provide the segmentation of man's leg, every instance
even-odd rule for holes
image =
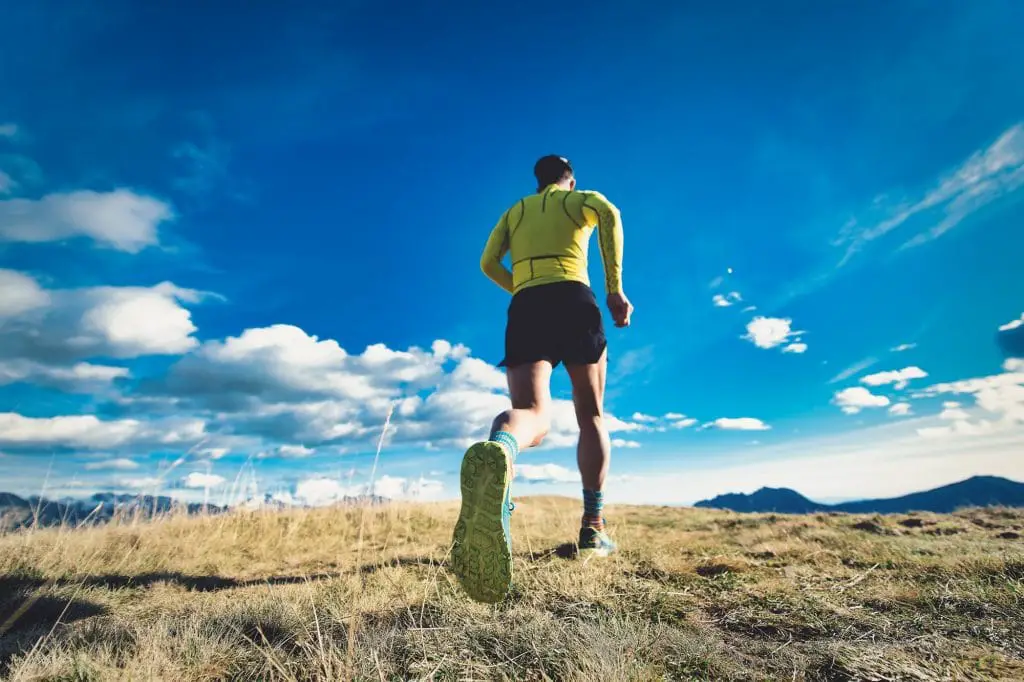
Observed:
[[[493,441],[496,435],[503,432],[513,437],[515,444],[515,452],[510,452],[510,457],[514,458],[519,450],[538,446],[547,434],[550,427],[550,380],[553,366],[548,362],[542,361],[508,368],[507,377],[512,408],[501,413],[492,422],[491,437]]]
[[[550,396],[549,384],[552,367],[547,361],[514,366],[507,371],[512,407],[493,420],[489,441],[472,445],[464,456],[461,471],[462,504],[453,536],[452,568],[468,595],[479,601],[493,603],[503,599],[511,583],[512,565],[510,524],[512,468],[521,442],[527,447],[539,444],[548,431]]]
[[[580,551],[593,550],[601,554],[608,554],[615,547],[604,533],[603,502],[603,488],[610,461],[610,440],[603,418],[604,413],[603,406],[607,365],[607,356],[605,352],[595,364],[567,366],[573,389],[573,401],[580,433],[577,451],[577,460],[582,479],[584,508],[581,522]]]

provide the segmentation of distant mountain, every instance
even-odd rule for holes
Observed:
[[[793,490],[784,488],[772,488],[762,487],[750,495],[733,493],[721,495],[709,500],[698,502],[694,506],[726,509],[743,512],[772,512],[798,514],[828,510],[827,505],[816,503],[810,500]]]
[[[762,488],[751,494],[728,494],[697,502],[694,507],[726,509],[743,512],[770,512],[800,514],[827,511],[854,513],[905,513],[913,511],[927,511],[939,513],[948,513],[962,507],[979,506],[999,506],[1024,507],[1024,484],[1000,477],[988,476],[976,476],[966,480],[934,489],[894,498],[856,501],[830,505],[813,502],[793,490],[787,489]]]
[[[213,514],[225,512],[229,507],[191,503],[186,504],[165,496],[117,494],[108,492],[97,493],[86,499],[67,498],[60,500],[50,500],[35,496],[23,498],[13,494],[0,492],[0,532],[36,527],[94,525],[106,523],[116,516],[145,519],[175,511],[183,511],[190,515],[205,513]],[[289,497],[281,498],[267,494],[244,501],[230,508],[252,511],[305,507],[302,503]],[[391,502],[390,498],[374,495],[359,495],[340,498],[332,503],[337,506],[383,505]]]
[[[74,527],[84,524],[101,524],[109,521],[117,515],[129,518],[146,518],[179,510],[190,514],[207,513],[214,514],[224,511],[223,507],[193,503],[182,503],[166,496],[132,495],[108,493],[97,493],[86,499],[67,499],[56,501],[34,496],[24,498],[8,493],[0,493],[0,532],[32,527],[47,527],[59,525]]]

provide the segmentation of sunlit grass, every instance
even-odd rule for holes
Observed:
[[[607,515],[622,552],[608,560],[584,562],[572,557],[579,502],[558,498],[522,498],[514,512],[515,585],[507,601],[496,608],[473,603],[462,595],[445,565],[457,506],[451,503],[232,513],[197,517],[171,515],[151,522],[125,519],[98,528],[29,530],[0,537],[0,673],[14,680],[71,679],[259,680],[524,679],[631,680],[662,679],[878,679],[1024,679],[1024,542],[1011,536],[1024,530],[1024,511],[1001,509],[909,517],[743,515],[707,510],[642,507],[612,507]]]

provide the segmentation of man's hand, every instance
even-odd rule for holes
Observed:
[[[607,295],[607,305],[617,328],[629,327],[631,315],[634,309],[632,305],[624,293],[613,293]]]

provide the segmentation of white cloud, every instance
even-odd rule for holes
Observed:
[[[747,324],[746,328],[748,333],[741,338],[751,341],[758,348],[769,349],[787,342],[789,338],[803,333],[791,329],[792,320],[788,319],[757,316]]]
[[[917,343],[904,343],[891,348],[891,352],[903,352],[911,350],[917,347]]]
[[[172,369],[168,382],[169,388],[178,395],[206,398],[211,401],[234,397],[258,397],[267,402],[311,401],[317,398],[342,398],[357,401],[386,401],[400,395],[399,387],[405,385],[423,389],[437,382],[443,375],[442,366],[448,357],[413,348],[407,351],[394,351],[380,344],[370,346],[360,355],[350,355],[333,340],[321,340],[292,325],[275,325],[265,328],[246,329],[240,336],[206,342],[195,352],[185,357]],[[460,378],[475,387],[480,382],[493,382],[493,375],[483,372],[474,358],[466,358],[471,367],[460,372]]]
[[[895,416],[906,416],[911,414],[911,404],[906,402],[901,402],[890,405],[888,413]]]
[[[1019,319],[1013,320],[1003,325],[999,326],[998,330],[1001,332],[1006,331],[1010,331],[1024,325],[1024,313],[1022,313]]]
[[[139,464],[133,460],[128,458],[114,458],[100,461],[86,463],[84,467],[87,470],[133,470],[138,468]]]
[[[232,449],[225,447],[213,447],[211,448],[204,448],[196,451],[196,455],[200,457],[205,457],[214,460],[220,459],[230,453]]]
[[[970,418],[970,415],[965,411],[959,407],[957,403],[949,403],[939,415],[939,418],[945,420],[965,420]]]
[[[796,342],[788,345],[783,348],[783,353],[792,353],[801,354],[805,352],[808,348],[807,344],[800,342]]]
[[[630,440],[622,439],[611,439],[611,445],[616,448],[633,449],[639,448],[642,446],[639,442]]]
[[[50,296],[38,283],[34,278],[22,273],[6,269],[0,269],[0,319],[7,317],[13,317],[49,305],[50,301]]]
[[[654,416],[644,414],[639,412],[635,412],[631,418],[633,422],[652,423],[657,422],[658,418]]]
[[[164,481],[158,477],[134,477],[130,478],[120,478],[116,480],[116,487],[123,488],[127,488],[139,490],[151,490],[155,491],[164,487]]]
[[[1002,365],[1005,372],[1024,372],[1024,358],[1007,358]]]
[[[133,358],[145,355],[180,354],[196,346],[198,342],[192,335],[196,330],[189,312],[181,303],[197,303],[208,294],[179,287],[166,281],[151,287],[98,287],[45,291],[18,273],[0,270],[0,278],[16,283],[17,295],[9,298],[6,291],[0,299],[8,312],[6,324],[0,326],[0,352],[10,358],[26,358],[60,366],[72,360],[93,357]]]
[[[940,418],[955,422],[949,427],[939,427],[922,435],[962,434],[972,435],[998,429],[1016,429],[1024,424],[1024,364],[1012,358],[1004,363],[1004,373],[937,384],[926,388],[920,394],[924,396],[961,395],[973,396],[977,413],[990,415],[995,421],[981,418],[976,421],[969,421],[972,415],[961,407],[959,402],[946,401]]]
[[[712,300],[715,307],[729,307],[742,300],[740,293],[735,291],[732,291],[725,295],[719,294],[715,294]]]
[[[664,415],[664,419],[672,421],[681,420],[686,418],[686,414],[670,412]],[[635,416],[633,421],[636,421]]]
[[[69,366],[50,366],[32,360],[15,359],[7,361],[0,361],[0,386],[20,382],[30,383],[58,388],[65,391],[90,393],[108,385],[116,379],[128,377],[130,372],[127,368],[93,364],[82,362]]]
[[[467,348],[436,340],[428,351],[415,347],[399,352],[377,343],[358,355],[350,354],[332,340],[320,340],[291,325],[245,330],[241,335],[221,341],[208,341],[174,365],[164,383],[149,390],[176,402],[177,407],[215,411],[234,432],[250,434],[283,443],[302,443],[309,447],[345,440],[349,445],[376,441],[387,410],[394,404],[395,412],[387,442],[415,443],[431,448],[462,448],[485,436],[495,415],[509,407],[504,373],[484,361],[470,356]],[[552,405],[552,428],[542,447],[568,447],[574,445],[579,430],[571,400],[553,400]],[[605,422],[610,432],[650,430],[643,423],[624,421],[607,414]]]
[[[31,450],[61,448],[80,450],[104,450],[132,445],[142,447],[157,447],[161,445],[186,446],[200,442],[207,437],[204,421],[191,418],[175,418],[159,421],[144,422],[134,419],[101,420],[92,415],[76,415],[39,418],[28,417],[15,413],[0,413],[0,446]]]
[[[753,305],[750,305],[743,308],[741,312],[747,313],[748,312],[752,312],[757,310],[757,307]]]
[[[187,488],[195,489],[214,488],[221,486],[226,482],[225,478],[219,475],[200,472],[191,472],[182,479],[182,484]]]
[[[277,455],[284,458],[304,458],[314,454],[316,450],[300,445],[283,445],[277,448]]]
[[[467,357],[458,363],[452,373],[452,380],[460,384],[492,390],[504,390],[507,386],[507,377],[503,371],[478,358]]]
[[[61,416],[46,418],[32,418],[9,412],[0,414],[0,444],[11,447],[56,446],[87,449],[110,448],[125,444],[138,434],[142,426],[141,422],[131,419],[111,421],[102,421],[92,415]]]
[[[858,386],[844,389],[834,394],[833,403],[841,407],[842,411],[847,414],[856,414],[865,408],[883,407],[890,404],[889,398],[882,396],[872,394],[869,390],[863,387]]]
[[[374,495],[392,499],[425,499],[436,498],[445,489],[441,481],[423,478],[411,479],[386,475],[381,475],[371,486],[369,482],[356,484],[326,477],[312,477],[299,482],[295,487],[294,492],[276,496],[279,500],[289,504],[296,504],[308,506],[325,506],[343,501],[347,498],[369,495],[371,487]]]
[[[299,482],[296,486],[294,496],[300,503],[309,506],[322,506],[337,502],[348,494],[348,489],[337,480],[323,477],[309,479]]]
[[[863,377],[860,381],[867,385],[875,387],[889,384],[893,384],[894,388],[899,389],[905,388],[910,380],[924,378],[928,376],[927,372],[915,366],[910,366],[899,370],[887,371],[877,373]]]
[[[680,418],[672,420],[669,425],[672,429],[684,429],[694,425],[698,423],[696,419],[683,417],[681,416]]]
[[[165,202],[124,189],[109,192],[77,191],[65,194],[51,194],[39,199],[11,199],[0,202],[0,241],[25,242],[51,242],[84,236],[121,251],[136,253],[149,246],[158,245],[158,225],[174,218],[173,209]]]
[[[704,428],[715,428],[725,430],[758,431],[769,430],[771,427],[758,418],[742,417],[740,418],[719,418],[704,425]]]
[[[575,483],[581,480],[578,472],[556,464],[551,463],[540,465],[534,465],[517,463],[515,467],[515,478],[527,483]]]
[[[884,209],[883,215],[868,221],[853,219],[847,223],[834,243],[838,246],[846,246],[846,252],[839,265],[844,264],[869,243],[903,226],[915,217],[926,218],[933,225],[905,243],[903,248],[921,245],[944,234],[978,210],[1014,192],[1024,185],[1024,124],[1017,124],[1008,129],[988,148],[974,153],[959,166],[944,177],[920,199],[904,201],[891,208]],[[875,203],[884,207],[884,202],[880,200]]]
[[[424,478],[410,479],[386,475],[382,475],[374,484],[374,494],[392,499],[418,499],[433,498],[443,491],[444,487],[441,481]]]

